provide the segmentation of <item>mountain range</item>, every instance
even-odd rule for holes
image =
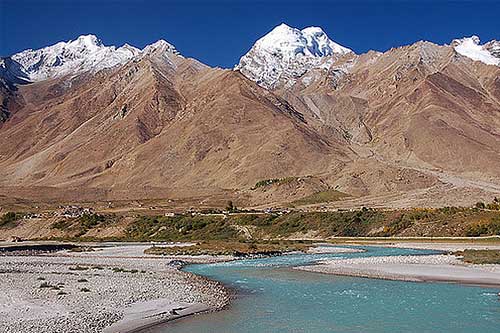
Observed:
[[[307,198],[335,193],[343,200],[310,203],[328,207],[381,206],[393,207],[463,205],[490,199],[500,193],[500,42],[495,40],[482,44],[477,36],[453,40],[448,46],[422,41],[383,52],[371,51],[360,55],[331,40],[321,28],[311,27],[300,30],[281,24],[257,41],[233,69],[212,68],[194,59],[184,57],[168,42],[160,40],[141,49],[126,44],[120,47],[106,46],[95,36],[89,35],[36,50],[26,50],[0,60],[0,197],[39,201],[93,201],[134,200],[150,198],[194,199],[200,203],[216,198],[234,200],[241,206],[273,206],[286,205]]]

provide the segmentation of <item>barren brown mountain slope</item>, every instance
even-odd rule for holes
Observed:
[[[250,188],[258,180],[288,174],[294,175],[313,174],[334,168],[352,160],[353,153],[337,141],[324,139],[307,125],[299,114],[283,100],[233,71],[208,68],[197,61],[170,54],[155,53],[117,68],[71,78],[65,77],[19,86],[19,93],[24,105],[5,122],[0,133],[0,140],[5,143],[0,148],[2,176],[0,182],[1,186],[40,187],[95,189],[104,192],[127,193],[126,198],[143,195],[145,189],[151,189],[149,195],[155,196],[155,189],[164,194],[175,195],[176,191],[192,193],[220,191],[224,189]]]
[[[360,157],[355,164],[358,168],[372,159],[387,166],[406,168],[423,173],[430,177],[439,177],[442,182],[465,187],[473,187],[479,191],[500,191],[500,105],[499,100],[500,68],[469,59],[458,54],[450,46],[440,46],[427,42],[419,42],[413,45],[392,49],[385,53],[370,52],[360,56],[348,55],[333,64],[328,71],[320,71],[312,75],[313,79],[297,80],[292,89],[278,88],[275,92],[289,101],[319,132],[343,138]],[[450,183],[450,177],[461,180]],[[470,184],[476,180],[485,183]]]
[[[500,192],[500,68],[459,56],[452,47],[419,42],[413,45],[392,49],[384,53],[372,52],[361,55],[350,53],[332,58],[329,70],[314,68],[307,72],[292,85],[279,85],[271,91],[261,87],[236,71],[211,68],[195,60],[182,57],[164,43],[121,65],[99,71],[59,77],[32,83],[1,86],[2,121],[0,125],[0,194],[11,199],[97,201],[125,199],[196,197],[234,198],[244,206],[266,206],[287,204],[317,192],[339,191],[348,195],[338,202],[328,203],[331,207],[441,205],[465,205],[480,200],[489,200]],[[253,188],[258,181],[275,178],[294,180]],[[326,204],[319,202],[312,207]]]

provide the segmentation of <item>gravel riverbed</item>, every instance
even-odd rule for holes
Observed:
[[[159,300],[169,305],[170,311],[162,311],[157,319],[164,320],[175,318],[176,308],[184,309],[192,305],[197,309],[214,310],[224,307],[229,301],[229,294],[221,284],[168,266],[169,259],[153,258],[141,258],[111,257],[80,254],[76,256],[58,255],[26,256],[0,256],[0,325],[2,332],[59,332],[101,332],[112,324],[124,319],[128,309],[139,304]]]
[[[395,280],[422,282],[426,281],[445,282],[454,282],[459,283],[500,287],[500,265],[479,265],[467,264],[463,262],[455,255],[432,255],[418,256],[414,255],[400,256],[388,256],[325,260],[319,262],[315,265],[296,267],[296,269],[307,271],[331,274]]]

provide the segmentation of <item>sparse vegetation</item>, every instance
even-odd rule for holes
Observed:
[[[491,203],[477,202],[475,205],[476,208],[479,209],[496,210],[500,210],[500,199],[496,197],[495,197]]]
[[[350,211],[342,210],[326,212],[305,212],[295,211],[287,212],[276,210],[264,213],[260,211],[242,211],[234,212],[236,208],[233,202],[227,202],[227,208],[232,214],[222,214],[219,210],[206,209],[206,213],[180,214],[172,216],[136,216],[134,221],[128,222],[123,233],[109,238],[89,237],[85,236],[88,231],[101,228],[109,222],[119,218],[113,215],[86,215],[80,219],[74,218],[71,225],[63,223],[55,224],[58,228],[64,228],[68,236],[58,240],[93,241],[111,240],[116,241],[243,241],[247,239],[279,239],[307,237],[329,238],[334,237],[392,237],[396,236],[415,237],[437,237],[442,236],[465,237],[489,236],[500,235],[500,210],[493,209],[499,204],[497,198],[491,203],[485,203],[483,209],[476,207],[465,207],[420,208],[388,210],[365,208]],[[309,196],[308,201],[300,201],[300,204],[333,199],[346,194],[334,191]],[[94,251],[91,247],[73,245],[72,252]],[[96,269],[93,267],[72,267],[72,270]]]
[[[102,223],[106,221],[107,217],[103,215],[95,214],[84,214],[79,218],[77,219],[78,223],[78,228],[80,229],[77,235],[77,237],[85,234],[91,229],[98,226]]]
[[[469,226],[466,231],[466,236],[473,236],[471,237],[481,236],[500,235],[500,215],[495,217],[494,217],[489,221],[482,221],[474,223]]]
[[[77,265],[78,266],[73,266],[69,267],[69,270],[76,271],[81,271],[88,270],[91,268],[87,266],[83,266]]]
[[[108,224],[112,223],[116,220],[116,216],[112,215],[104,215],[92,213],[84,213],[81,217],[75,218],[68,218],[62,219],[52,224],[51,227],[52,229],[56,229],[70,233],[74,234],[76,238],[80,237],[86,234],[89,230]]]
[[[42,282],[39,287],[40,289],[49,288],[52,290],[60,290],[61,288],[61,287],[57,285],[53,285],[47,282]]]
[[[297,206],[306,205],[336,201],[349,196],[348,194],[335,190],[328,190],[324,191],[317,192],[303,198],[296,200],[291,203],[292,206]]]
[[[455,252],[454,254],[459,256],[463,256],[463,261],[468,263],[477,264],[500,264],[500,250],[477,250],[465,249],[467,250]]]
[[[104,215],[94,214],[83,214],[78,220],[81,226],[86,229],[89,229],[96,226],[102,222],[104,222],[106,219]]]
[[[11,227],[15,226],[15,222],[16,222],[23,218],[24,214],[20,213],[12,212],[8,212],[6,213],[0,217],[0,227]]]
[[[126,237],[129,239],[146,241],[153,240],[184,241],[189,240],[214,239],[237,239],[241,237],[235,229],[231,227],[229,221],[217,216],[200,216],[180,215],[172,217],[161,217],[163,216],[151,217],[147,216],[141,217],[128,227],[126,231]]]
[[[278,238],[285,238],[295,235],[312,232],[316,236],[325,238],[332,237],[349,237],[372,236],[386,237],[399,235],[410,236],[469,236],[492,235],[500,234],[500,212],[459,207],[445,207],[436,209],[404,209],[392,211],[365,208],[354,211],[316,212],[293,212],[282,214],[236,214],[224,217],[218,216],[197,216],[183,215],[172,217],[141,217],[127,228],[127,240],[195,241],[211,240],[240,241],[246,238],[238,231],[242,228],[234,226],[243,226],[250,231],[253,239]]]
[[[122,272],[125,273],[138,273],[139,271],[140,270],[134,269],[128,270],[123,268],[115,267],[116,268],[112,268],[112,271],[116,273]]]
[[[87,246],[77,246],[79,247],[75,247],[69,250],[71,252],[93,252],[95,251],[94,248]]]
[[[302,241],[287,241],[283,240],[279,241],[275,240],[276,241],[261,241],[257,242],[251,241],[207,241],[199,243],[193,246],[185,247],[158,247],[154,246],[144,251],[146,254],[167,255],[230,255],[239,257],[246,256],[258,256],[277,255],[284,252],[299,251],[304,251],[308,249],[311,243]]]
[[[63,231],[68,229],[73,223],[73,221],[68,219],[62,219],[58,221],[57,221],[51,225],[51,228],[54,229],[62,230]]]
[[[351,212],[324,212],[308,213],[296,212],[280,215],[250,215],[246,217],[238,219],[237,223],[244,225],[257,226],[256,236],[261,238],[268,237],[277,238],[288,237],[296,233],[305,233],[311,231],[323,237],[338,236],[359,236],[367,234],[371,226],[376,223],[383,221],[384,215],[382,212],[367,209]]]
[[[226,211],[231,212],[235,212],[237,211],[237,207],[233,204],[233,201],[228,201],[226,208]]]
[[[263,187],[266,187],[274,184],[278,185],[282,185],[293,181],[299,179],[299,177],[286,177],[282,178],[277,178],[261,180],[256,183],[252,189],[253,190]]]
[[[75,266],[70,266],[68,269],[71,271],[79,271],[94,270],[100,270],[104,269],[103,267],[99,266],[89,266],[77,265]]]
[[[481,209],[485,209],[486,207],[485,203],[483,202],[477,202],[475,205],[476,208]]]

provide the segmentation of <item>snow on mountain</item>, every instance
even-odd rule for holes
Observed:
[[[340,45],[331,40],[321,28],[317,27],[309,27],[302,30],[290,27],[285,24],[281,24],[256,42],[249,52],[242,57],[239,63],[235,68],[250,79],[267,88],[273,88],[279,83],[284,83],[289,86],[298,78],[311,69],[325,67],[326,57],[342,55],[353,52],[351,50]]]
[[[457,53],[467,57],[476,61],[480,61],[486,64],[491,65],[495,65],[500,66],[500,42],[494,40],[481,46],[479,37],[475,36],[460,39],[456,39],[452,41],[452,45]]]
[[[41,81],[50,78],[59,77],[70,74],[76,74],[89,71],[96,72],[105,68],[110,68],[149,53],[156,49],[160,49],[164,52],[171,52],[177,54],[174,47],[170,44],[162,40],[147,46],[142,50],[127,44],[117,48],[114,46],[105,46],[100,39],[93,35],[83,35],[74,40],[66,42],[60,42],[51,46],[35,50],[29,49],[13,55],[10,62],[5,61],[3,64],[9,63],[9,68],[3,68],[2,73],[7,73],[32,82]]]
[[[500,59],[500,41],[492,40],[484,45],[484,48],[490,52],[490,54],[499,59]]]
[[[161,39],[156,42],[152,44],[146,46],[142,51],[143,54],[150,54],[155,52],[170,53],[179,54],[178,52],[173,45],[162,39]]]

